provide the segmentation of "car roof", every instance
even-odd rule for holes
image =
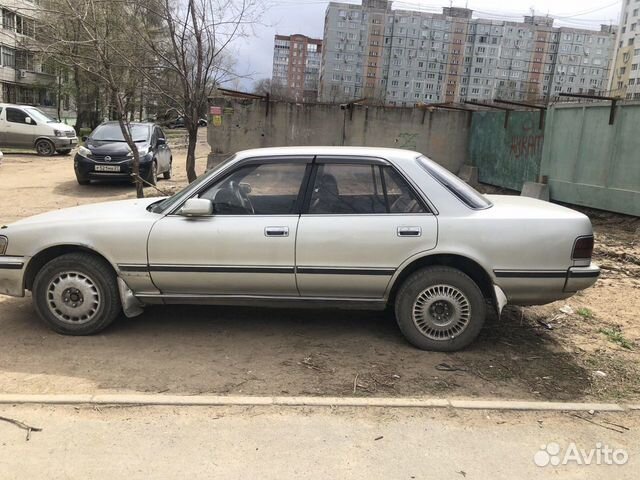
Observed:
[[[129,125],[140,125],[155,126],[155,123],[151,122],[129,122]],[[119,125],[119,121],[104,121],[106,122],[102,122],[99,126],[106,125]]]
[[[377,147],[341,146],[289,146],[285,147],[274,147],[251,149],[237,152],[238,159],[244,159],[252,157],[307,155],[321,156],[325,155],[330,156],[375,157],[397,162],[414,161],[421,153],[409,150]]]

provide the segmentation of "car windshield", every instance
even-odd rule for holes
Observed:
[[[57,123],[57,120],[49,116],[40,110],[36,108],[31,107],[29,108],[25,108],[25,111],[38,123]]]
[[[118,123],[110,123],[98,126],[91,135],[91,139],[97,141],[102,141],[125,142],[124,136]],[[149,137],[150,128],[148,125],[136,124],[129,124],[129,130],[134,142],[146,142]]]
[[[475,209],[485,209],[491,207],[492,203],[486,198],[469,185],[447,170],[424,156],[420,156],[417,160],[420,166],[424,169],[441,184],[461,201],[470,208]]]
[[[171,205],[185,199],[202,184],[233,160],[235,159],[236,155],[234,154],[222,162],[214,169],[198,177],[197,179],[175,194],[162,200],[149,205],[148,210],[154,213],[161,213]]]

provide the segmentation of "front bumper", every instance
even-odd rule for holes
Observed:
[[[118,180],[133,180],[131,175],[133,171],[133,159],[109,162],[93,160],[76,154],[74,161],[74,168],[77,176],[82,179],[105,180],[111,179]],[[151,164],[150,160],[145,162],[141,162],[139,166],[140,176],[144,178],[148,175]],[[118,168],[120,171],[99,171],[99,168]]]
[[[0,294],[19,297],[24,297],[24,273],[27,260],[25,257],[11,256],[0,256]]]
[[[52,136],[48,137],[53,143],[57,149],[70,149],[74,148],[78,145],[78,141],[77,137],[62,137]]]
[[[568,271],[564,288],[564,292],[576,292],[590,287],[596,282],[600,274],[600,268],[592,262],[589,266],[583,267],[571,267]]]

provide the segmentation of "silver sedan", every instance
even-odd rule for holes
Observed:
[[[241,151],[172,197],[132,200],[88,205],[60,210],[21,220],[0,230],[0,294],[20,296],[31,290],[36,311],[51,328],[63,334],[84,335],[103,330],[123,312],[130,317],[140,314],[147,304],[218,304],[294,306],[382,309],[393,306],[400,329],[411,343],[422,349],[449,351],[461,349],[477,338],[489,307],[500,313],[505,304],[527,305],[542,304],[566,298],[596,282],[600,269],[591,262],[593,236],[590,220],[580,213],[551,203],[514,196],[483,196],[422,154],[404,150],[351,147],[289,147]]]

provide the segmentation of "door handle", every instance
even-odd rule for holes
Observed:
[[[289,233],[289,228],[285,226],[269,226],[264,228],[264,232],[265,236],[270,237],[288,237]]]
[[[403,226],[397,228],[397,235],[401,237],[420,237],[422,233],[422,231],[421,227],[415,226]]]

